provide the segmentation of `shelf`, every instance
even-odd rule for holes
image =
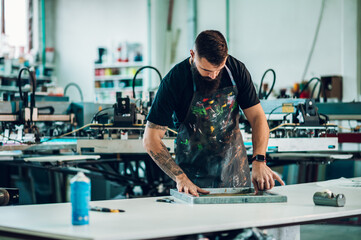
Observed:
[[[55,68],[55,64],[53,63],[47,63],[49,62],[45,63],[45,68]],[[20,64],[12,64],[12,67],[16,68],[20,68],[25,66],[24,65]],[[43,65],[42,63],[38,63],[35,65],[31,67],[35,67],[34,66],[38,67]]]
[[[0,91],[16,92],[20,91],[19,90],[19,87],[15,86],[0,86]],[[22,87],[22,91],[25,92],[26,92],[30,91],[30,87]]]
[[[124,88],[95,88],[95,92],[113,92],[128,91],[132,91],[132,87],[126,87]],[[143,87],[141,86],[137,86],[139,87],[135,87],[135,91],[142,91],[143,89]]]
[[[144,63],[142,62],[119,62],[117,63],[113,63],[109,64],[107,63],[99,64],[95,64],[94,67],[96,69],[109,68],[113,68],[130,67],[140,67],[144,66]]]
[[[51,77],[45,76],[41,76],[43,75],[36,77],[36,81],[52,81]],[[0,78],[3,78],[16,80],[18,79],[18,75],[4,75],[0,74]],[[22,76],[21,79],[28,80],[29,78],[29,76]]]
[[[122,92],[122,95],[127,96],[132,96],[132,81],[137,70],[144,66],[145,62],[136,62],[119,62],[98,64],[94,64],[94,73],[93,77],[95,96],[95,102],[100,103],[112,103],[112,104],[116,102],[116,96],[117,92]],[[145,75],[141,74],[138,74],[135,80],[135,91],[138,93],[136,94],[142,96],[143,87],[142,85]]]
[[[96,81],[114,80],[132,80],[134,77],[134,75],[110,75],[106,76],[95,76],[94,79]],[[140,78],[142,78],[142,75],[137,75],[137,79]]]

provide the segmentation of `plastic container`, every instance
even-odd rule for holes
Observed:
[[[72,224],[75,225],[85,225],[89,224],[89,212],[90,190],[90,179],[82,172],[78,172],[71,180],[71,195],[72,217]]]

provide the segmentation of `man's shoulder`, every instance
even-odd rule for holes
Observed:
[[[189,58],[186,59],[178,63],[174,66],[173,66],[169,72],[169,73],[173,74],[182,75],[188,73],[190,71]]]
[[[175,65],[167,74],[164,78],[164,80],[167,84],[174,85],[178,85],[182,83],[184,83],[187,78],[191,77],[191,74],[189,62],[189,58],[188,58],[184,60]]]
[[[180,62],[176,64],[173,68],[174,69],[188,69],[190,68],[189,57]]]
[[[226,63],[227,67],[231,68],[231,70],[243,71],[241,70],[245,68],[246,68],[244,63],[239,60],[231,55],[228,55],[227,61]]]

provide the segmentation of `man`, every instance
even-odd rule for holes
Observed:
[[[283,181],[266,165],[265,156],[269,134],[267,120],[256,94],[250,75],[243,63],[228,54],[228,47],[224,37],[219,31],[209,30],[202,32],[196,37],[194,50],[190,50],[190,57],[178,64],[165,76],[160,86],[147,119],[147,124],[144,136],[144,147],[152,158],[163,171],[176,182],[178,191],[187,193],[197,196],[209,193],[201,188],[212,187],[250,187],[251,183],[249,166],[246,152],[239,127],[239,107],[241,107],[252,127],[253,156],[252,169],[252,181],[256,191],[272,189],[275,183],[274,179],[284,185]],[[176,160],[173,160],[162,140],[168,126],[172,126],[172,115],[178,134],[176,142]]]

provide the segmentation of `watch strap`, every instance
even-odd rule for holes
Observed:
[[[262,162],[266,162],[266,158],[265,155],[255,155],[255,156],[251,158],[252,163],[254,161]]]

